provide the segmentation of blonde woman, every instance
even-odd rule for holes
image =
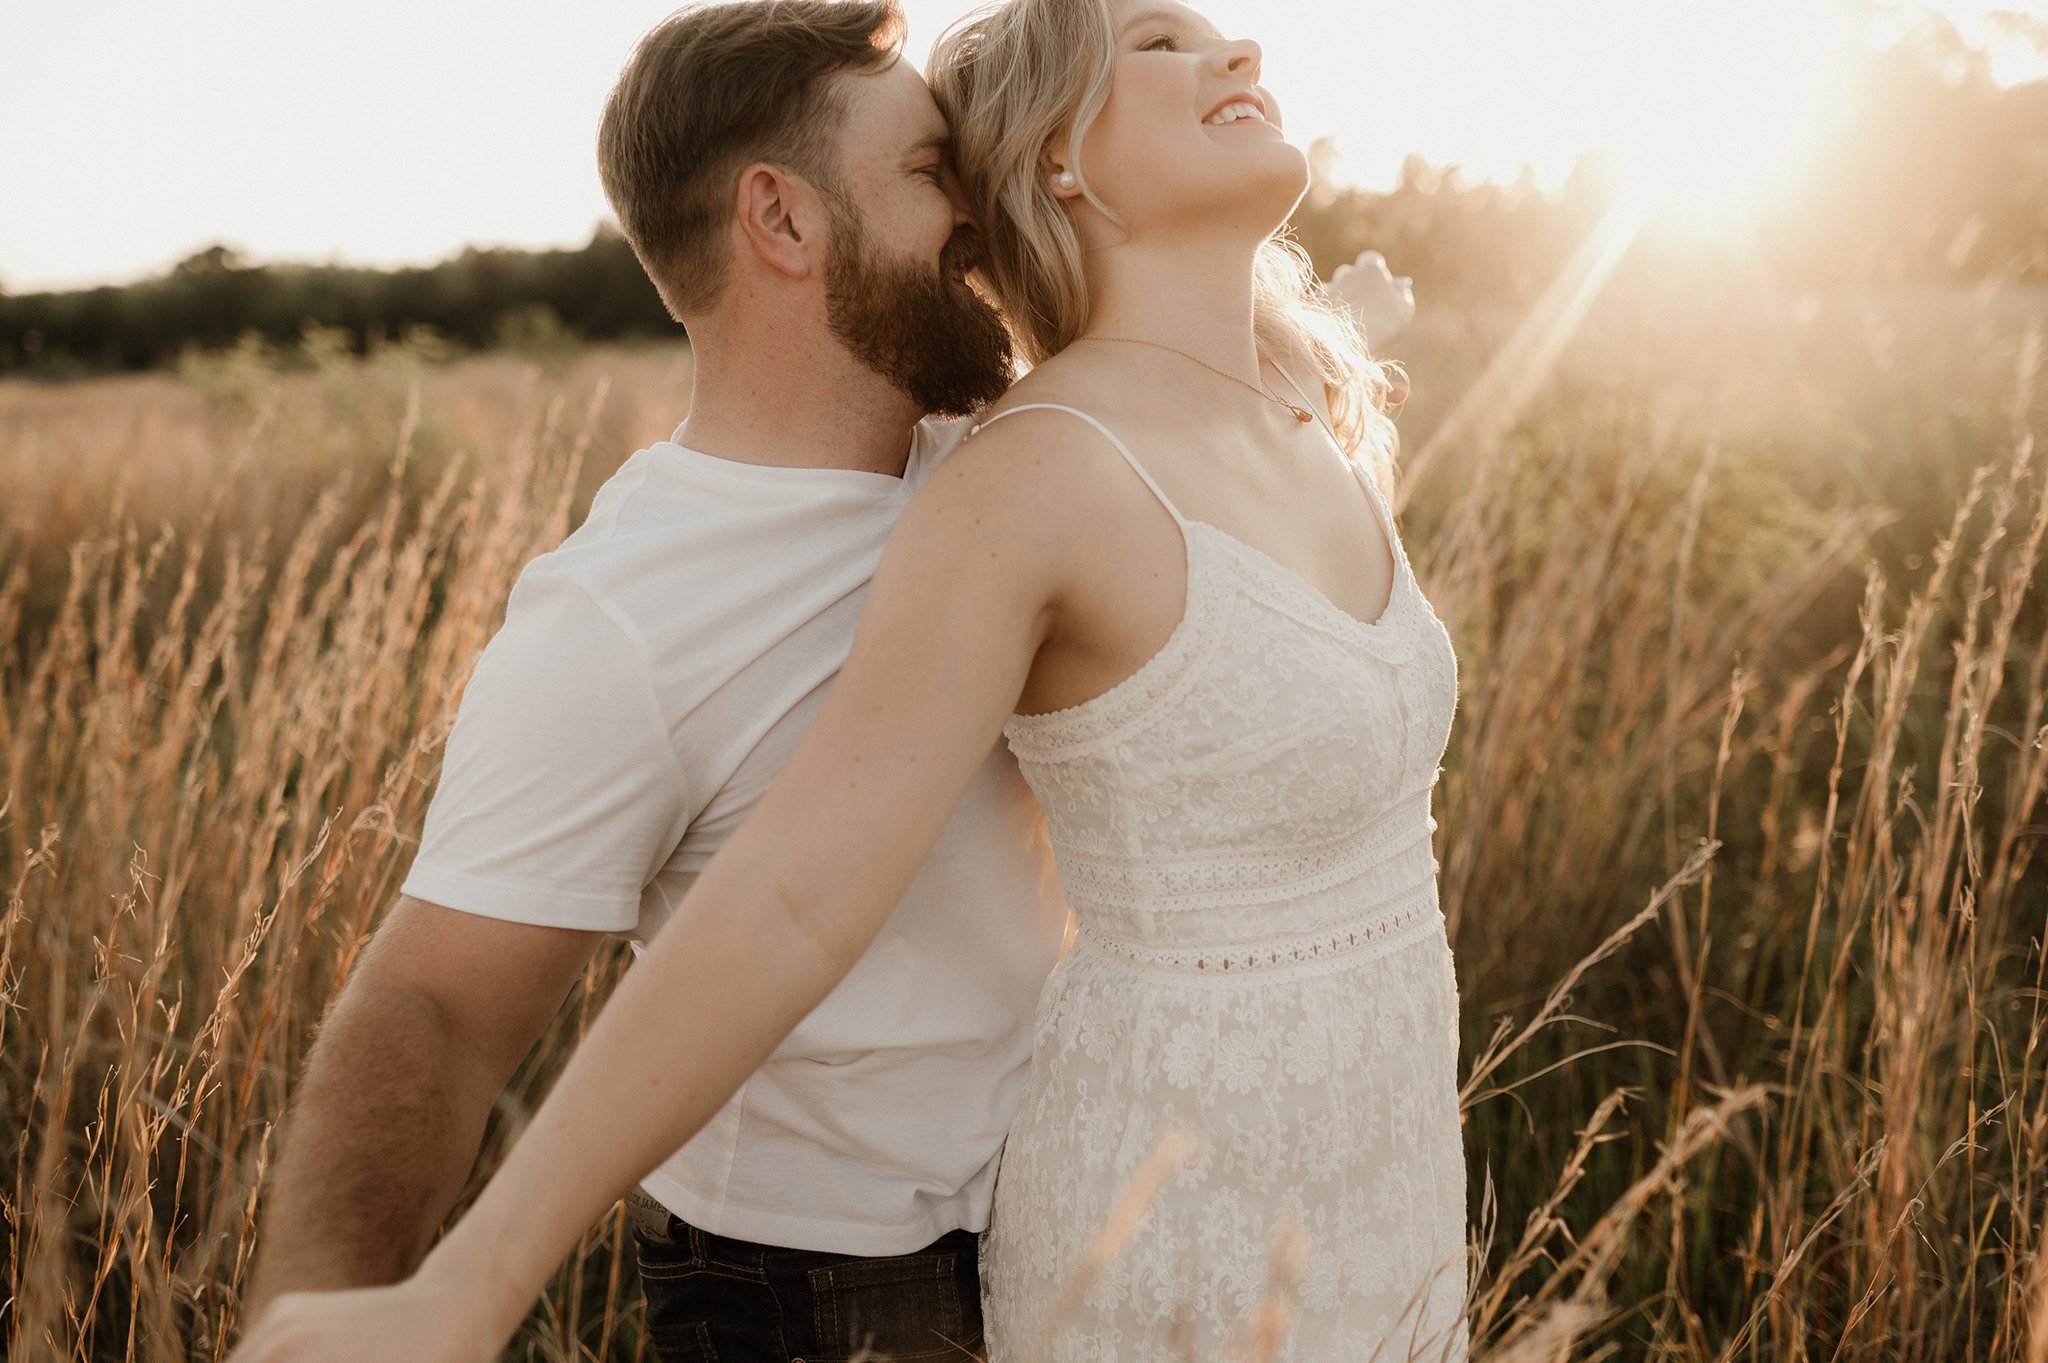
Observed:
[[[1043,807],[1079,934],[1041,996],[1029,1085],[1009,1138],[982,1260],[990,1359],[1139,1361],[1231,1358],[1287,1329],[1275,1357],[1315,1363],[1464,1356],[1464,1171],[1456,1093],[1456,995],[1432,860],[1430,800],[1456,697],[1451,643],[1417,586],[1379,486],[1391,445],[1384,376],[1276,234],[1307,186],[1306,158],[1285,140],[1254,42],[1230,39],[1174,0],[1007,0],[942,38],[928,74],[952,126],[966,197],[987,238],[986,279],[1034,367],[910,501],[876,574],[850,660],[776,787],[718,855],[613,998],[497,1176],[412,1279],[391,1289],[281,1299],[251,1357],[488,1359],[509,1337],[578,1234],[724,1100],[864,953],[993,744],[1007,738]],[[650,1047],[674,1060],[656,1073],[634,1062]]]

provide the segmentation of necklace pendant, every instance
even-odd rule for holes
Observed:
[[[1286,404],[1298,422],[1306,424],[1313,420],[1312,414],[1304,408],[1290,404]]]

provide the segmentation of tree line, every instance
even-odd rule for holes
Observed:
[[[1746,249],[1787,289],[1823,290],[1894,285],[2000,284],[2048,280],[2048,80],[2001,88],[1992,78],[1989,61],[1944,21],[1929,17],[1897,44],[1861,53],[1845,80],[1848,117],[1837,121],[1806,168],[1796,194],[1761,215]],[[309,326],[340,332],[358,349],[424,329],[459,348],[481,348],[538,337],[625,340],[679,335],[617,230],[602,226],[582,248],[550,251],[468,250],[440,264],[392,271],[323,264],[249,264],[224,245],[198,252],[162,276],[125,286],[11,296],[0,291],[0,373],[57,377],[149,368],[173,363],[189,350],[225,348],[251,336],[289,348]],[[1340,185],[1321,172],[1293,221],[1296,235],[1325,274],[1369,246],[1380,250],[1432,300],[1523,306],[1540,294],[1610,210],[1619,188],[1614,170],[1589,157],[1560,189],[1469,182],[1455,167],[1432,167],[1412,157],[1393,190],[1375,191]],[[1636,245],[1638,274],[1655,279],[1672,253],[1697,253],[1698,243],[1650,239]],[[2023,35],[2048,52],[2048,22],[2013,17]],[[1314,158],[1327,171],[1330,148]]]
[[[557,328],[587,339],[654,337],[677,332],[622,236],[607,226],[580,249],[530,251],[469,249],[438,265],[392,270],[330,265],[247,265],[229,248],[216,245],[181,262],[165,275],[131,285],[0,298],[0,371],[53,375],[145,369],[174,362],[188,349],[222,349],[253,333],[274,345],[291,346],[309,326],[342,331],[360,348],[425,328],[460,348],[492,347],[525,329]]]

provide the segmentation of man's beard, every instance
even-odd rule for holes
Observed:
[[[976,413],[999,397],[1015,379],[1012,340],[998,312],[964,283],[953,282],[962,265],[979,258],[979,238],[971,229],[962,228],[945,247],[937,268],[887,255],[868,233],[856,207],[842,201],[830,201],[832,240],[826,263],[827,322],[833,334],[866,365],[909,397],[923,412],[950,417]]]

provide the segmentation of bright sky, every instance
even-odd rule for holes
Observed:
[[[115,281],[160,270],[199,247],[222,240],[260,259],[335,259],[381,264],[434,260],[466,244],[578,245],[606,213],[591,153],[599,106],[635,40],[674,0],[496,0],[488,7],[396,0],[0,0],[0,286],[16,292]],[[1786,143],[1818,106],[1827,57],[1845,30],[1830,0],[1319,0],[1194,0],[1224,32],[1258,38],[1293,140],[1335,137],[1349,179],[1386,183],[1407,151],[1506,178],[1525,162],[1553,183],[1582,149],[1615,149],[1674,173],[1702,166],[1740,179],[1757,169],[1730,151]],[[972,0],[907,0],[914,59]],[[2048,0],[1937,0],[1975,39],[1986,40],[1991,9],[2048,10]],[[1999,51],[2006,80],[2042,74],[2039,57],[2011,42]]]

